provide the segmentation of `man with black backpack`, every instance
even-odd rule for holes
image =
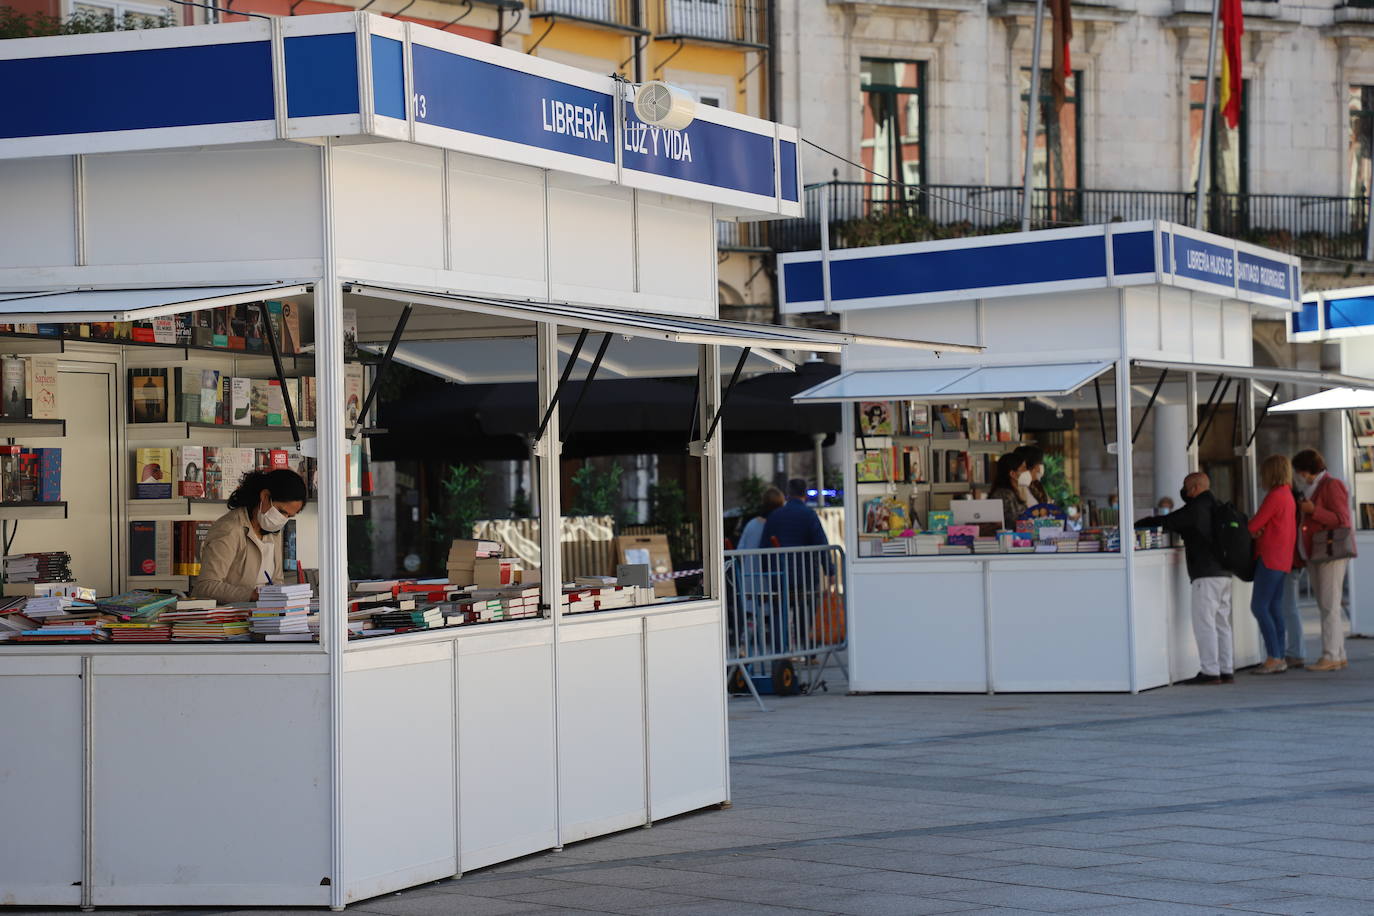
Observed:
[[[1230,614],[1231,572],[1223,564],[1215,537],[1216,514],[1221,505],[1210,490],[1210,481],[1206,473],[1194,472],[1186,476],[1180,492],[1184,505],[1167,514],[1141,519],[1135,523],[1135,528],[1162,528],[1183,537],[1187,569],[1192,585],[1191,614],[1201,671],[1198,675],[1180,683],[1205,685],[1230,683],[1234,681],[1233,641]]]

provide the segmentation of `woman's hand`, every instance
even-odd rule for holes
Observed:
[[[1311,500],[1306,499],[1299,501],[1298,506],[1299,510],[1306,514],[1310,514],[1315,511],[1315,505]]]
[[[255,588],[252,593],[251,600],[255,601],[259,600],[259,589]]]

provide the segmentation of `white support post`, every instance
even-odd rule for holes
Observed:
[[[1039,111],[1040,65],[1044,15],[1044,0],[1036,0],[1032,43],[1031,70],[1025,133],[1025,147],[1023,181],[1023,193],[1020,228],[1023,233],[1030,230],[1032,202],[1034,145],[1038,130]],[[1013,72],[1011,79],[1014,93],[1017,80]]]
[[[724,587],[723,477],[721,455],[724,430],[718,427],[710,446],[701,457],[702,489],[703,585],[705,594],[717,602],[717,624],[720,630],[722,677],[724,660],[727,656],[727,638],[724,611],[725,602]],[[698,424],[704,430],[719,408],[722,388],[719,347],[703,344],[698,348],[700,397]],[[726,801],[730,801],[730,784],[728,711],[729,693],[722,689],[723,704],[721,722],[724,753],[722,762]]]
[[[560,467],[561,453],[559,412],[555,409],[550,416],[543,439],[533,444],[535,484],[538,500],[540,552],[541,602],[547,609],[552,629],[552,694],[554,766],[555,834],[559,849],[563,843],[561,812],[561,771],[559,761],[560,733],[560,693],[559,664],[561,653],[560,633],[561,563],[561,480]],[[538,416],[543,416],[551,403],[559,379],[557,323],[541,322],[537,326],[537,356]]]
[[[817,491],[817,508],[824,508],[826,504],[825,497],[825,483],[824,452],[823,445],[825,437],[825,433],[813,433],[814,448],[815,476]]]
[[[316,368],[319,404],[317,436],[318,456],[319,573],[322,639],[329,659],[329,702],[331,761],[331,829],[330,908],[342,911],[345,905],[346,877],[343,873],[344,747],[344,655],[347,638],[346,612],[347,574],[345,439],[342,293],[334,244],[332,193],[332,145],[328,140],[321,149],[325,252],[323,277],[315,292]]]
[[[1209,37],[1207,70],[1206,71],[1204,112],[1198,168],[1194,222],[1194,228],[1201,230],[1204,225],[1204,205],[1210,173],[1210,155],[1215,103],[1215,92],[1214,79],[1220,0],[1213,0]]]

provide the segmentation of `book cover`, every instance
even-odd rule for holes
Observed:
[[[1374,472],[1374,447],[1368,446],[1363,446],[1355,450],[1355,468],[1356,472]]]
[[[268,379],[251,379],[250,384],[250,425],[255,426],[266,426],[268,422]]]
[[[268,452],[268,460],[267,464],[269,470],[291,469],[291,456],[289,451],[285,449],[270,449]]]
[[[199,347],[212,347],[214,343],[213,321],[212,310],[202,309],[192,313],[191,340],[192,345]]]
[[[344,308],[342,312],[343,340],[343,351],[345,359],[354,359],[358,358],[357,335],[357,313],[355,309]]]
[[[227,345],[231,350],[246,350],[250,319],[249,313],[252,308],[249,304],[241,303],[229,307],[229,331]]]
[[[904,431],[906,435],[919,438],[929,438],[931,433],[929,404],[914,402],[905,402]]]
[[[178,449],[178,472],[177,479],[178,495],[190,498],[203,498],[205,494],[203,475],[204,461],[204,448],[199,446],[183,446]]]
[[[216,424],[228,426],[232,424],[232,377],[222,374],[220,382],[220,395],[217,407]]]
[[[25,381],[26,372],[24,358],[16,357],[4,357],[0,362],[0,377],[3,381],[3,413],[5,417],[13,419],[24,418],[26,414],[25,409],[26,394]]]
[[[173,317],[175,333],[174,343],[180,346],[190,345],[192,341],[193,317],[191,314],[183,313]]]
[[[198,422],[200,418],[200,371],[177,366],[173,367],[169,395],[169,405],[170,419],[175,422]]]
[[[151,576],[157,574],[158,545],[157,540],[157,523],[153,520],[129,521],[129,565],[128,574],[132,576]]]
[[[364,368],[361,364],[351,363],[344,366],[344,395],[346,428],[350,429],[358,420],[362,405],[364,381]]]
[[[34,449],[38,459],[38,486],[37,499],[41,502],[61,502],[61,448],[45,447]]]
[[[155,343],[156,341],[152,323],[151,321],[135,321],[133,325],[131,334],[133,342],[140,343]]]
[[[283,302],[269,300],[265,304],[267,313],[268,331],[276,342],[278,353],[284,353],[283,323],[282,325]]]
[[[202,370],[200,386],[199,423],[215,424],[218,413],[218,400],[220,392],[220,373],[216,370]]]
[[[227,348],[229,340],[229,306],[221,306],[209,310],[211,315],[212,346],[219,348]]]
[[[251,412],[252,390],[253,380],[245,378],[233,377],[231,381],[231,424],[237,426],[249,426],[252,422]]]
[[[151,321],[153,342],[166,345],[174,345],[178,343],[176,318],[171,317],[156,318]]]
[[[166,447],[141,447],[135,451],[135,465],[136,479],[135,499],[157,499],[172,498],[173,478],[171,449]]]
[[[29,359],[32,384],[29,394],[31,406],[31,417],[38,419],[60,419],[58,360],[56,355],[36,355]]]
[[[300,406],[298,412],[301,425],[314,426],[316,421],[316,403],[315,384],[316,380],[314,376],[305,376],[300,379],[300,398],[298,402]]]
[[[17,456],[17,468],[19,479],[19,500],[23,502],[32,502],[37,501],[39,482],[38,455],[31,450],[26,449]]]
[[[285,424],[283,393],[280,381],[276,379],[268,379],[267,383],[266,406],[266,426],[279,427]]]
[[[303,351],[302,325],[300,313],[300,306],[296,303],[288,301],[281,303],[282,339],[282,354],[297,354]],[[345,310],[345,328],[347,328],[347,314],[349,310]],[[356,316],[353,323],[356,338]]]
[[[165,368],[130,370],[131,422],[138,423],[164,423],[168,421],[167,372]]]
[[[219,458],[220,448],[207,446],[202,449],[202,478],[204,493],[204,498],[219,500],[226,498],[223,489],[223,478]]]
[[[889,481],[890,477],[886,449],[868,449],[859,451],[859,459],[857,465],[857,481],[861,483]]]
[[[267,349],[264,336],[265,332],[262,306],[260,302],[246,305],[247,311],[246,345],[245,349],[249,352],[263,352]]]
[[[879,401],[863,401],[858,404],[860,431],[861,435],[891,435],[893,431],[892,422],[891,403]]]
[[[934,532],[942,532],[946,531],[952,522],[952,511],[948,510],[931,510],[927,516],[927,525],[930,530]]]

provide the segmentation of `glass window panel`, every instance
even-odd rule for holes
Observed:
[[[924,128],[924,62],[863,58],[860,73],[862,107],[860,147],[861,163],[878,175],[868,174],[865,179],[880,184],[889,179],[905,184],[919,185],[923,182],[922,143]]]

